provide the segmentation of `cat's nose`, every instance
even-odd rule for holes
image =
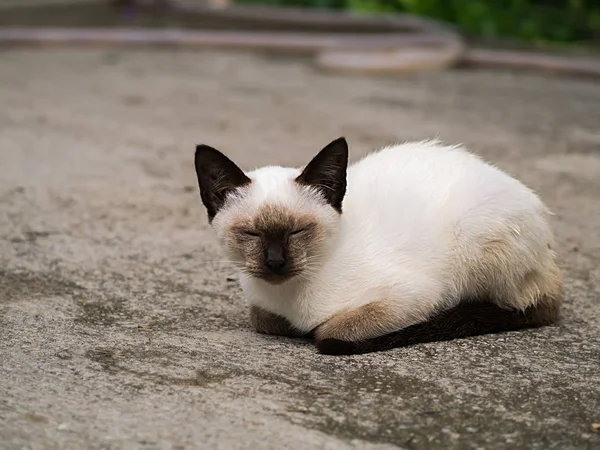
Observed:
[[[275,258],[269,259],[266,260],[266,265],[268,269],[274,273],[279,274],[283,273],[286,269],[286,260],[280,257],[279,258]]]
[[[276,274],[282,274],[288,269],[285,256],[283,246],[275,244],[271,244],[269,247],[265,256],[265,264],[268,270]]]

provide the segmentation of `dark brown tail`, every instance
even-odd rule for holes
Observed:
[[[501,308],[492,303],[476,302],[462,303],[452,309],[438,313],[429,320],[383,336],[358,342],[352,342],[333,339],[326,339],[317,342],[317,348],[321,353],[335,355],[357,354],[381,351],[423,343],[439,341],[445,341],[479,335],[504,332],[550,325],[558,320],[559,306],[560,302],[549,299],[544,299],[537,304],[522,311]]]

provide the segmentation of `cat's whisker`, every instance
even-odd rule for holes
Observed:
[[[200,262],[209,263],[215,263],[232,264],[240,264],[240,263],[233,261],[202,261]]]
[[[227,260],[204,260],[199,262],[208,263],[226,264],[239,265],[243,265],[244,263],[239,261]]]

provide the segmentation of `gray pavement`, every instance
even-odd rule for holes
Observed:
[[[319,74],[304,61],[255,55],[176,51],[16,50],[2,52],[0,65],[0,449],[377,449],[398,448],[409,449],[587,449],[600,448],[600,436],[591,425],[600,422],[600,86],[593,82],[494,72],[456,71],[391,78],[344,77]],[[326,143],[342,134],[349,139],[353,160],[375,147],[399,141],[437,136],[449,143],[462,142],[537,190],[553,211],[559,251],[566,274],[566,302],[561,326],[419,346],[382,353],[340,358],[319,355],[309,342],[257,335],[249,328],[245,307],[231,269],[219,253],[199,198],[192,163],[195,144],[202,142],[220,148],[247,169],[266,164],[302,164]]]

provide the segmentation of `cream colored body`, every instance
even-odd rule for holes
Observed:
[[[309,195],[292,182],[301,169],[266,167],[247,174],[252,181],[249,195],[244,195],[244,202],[232,202],[215,219],[214,227],[223,239],[227,223],[244,207],[249,215],[253,209],[268,203],[286,206],[319,216],[328,232],[323,251],[313,256],[305,274],[277,286],[241,272],[240,282],[248,303],[285,318],[300,331],[309,331],[336,315],[353,310],[372,302],[384,301],[397,317],[392,326],[406,326],[426,320],[433,312],[451,307],[465,299],[486,298],[502,306],[524,309],[534,304],[543,294],[557,292],[561,287],[561,274],[555,262],[552,234],[548,222],[549,211],[532,191],[515,179],[459,147],[448,147],[433,141],[397,145],[374,152],[348,168],[347,189],[341,216],[312,204]],[[392,331],[384,324],[375,331],[381,334]]]

